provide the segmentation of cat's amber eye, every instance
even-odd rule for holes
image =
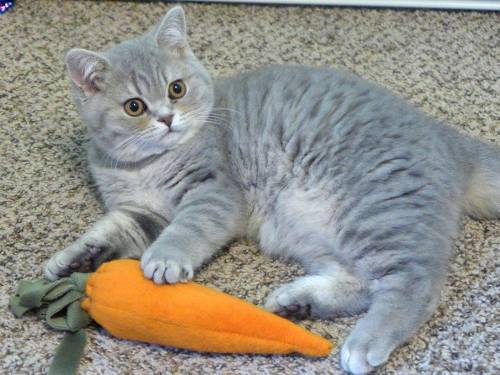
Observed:
[[[125,102],[124,107],[125,112],[129,115],[135,117],[139,116],[145,112],[146,108],[147,108],[145,104],[141,99],[135,98],[134,99],[130,99]]]
[[[183,97],[186,93],[187,89],[185,83],[181,80],[177,80],[172,82],[171,82],[168,87],[168,94],[170,99],[179,99]]]

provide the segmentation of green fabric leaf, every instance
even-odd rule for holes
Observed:
[[[80,301],[83,297],[82,293],[78,291],[74,290],[70,290],[60,298],[52,302],[48,305],[45,319],[48,324],[53,328],[60,330],[75,330],[70,328],[67,322],[67,309],[72,303],[76,301]],[[82,327],[77,327],[77,329],[84,328]]]
[[[48,374],[51,375],[72,375],[77,373],[77,369],[85,347],[86,341],[86,332],[82,329],[72,333],[67,333],[63,340],[59,346],[53,359]]]
[[[64,278],[55,282],[51,282],[44,280],[39,279],[30,282],[28,281],[20,281],[18,288],[17,293],[20,297],[21,304],[35,308],[40,307],[43,303],[44,296],[52,290],[65,282]]]
[[[77,289],[78,290],[84,293],[85,293],[87,281],[90,275],[89,273],[82,273],[76,272],[72,274],[71,274],[70,278]]]
[[[92,321],[89,315],[82,309],[80,305],[81,301],[79,300],[70,304],[67,309],[67,317],[66,322],[69,330],[74,332],[80,329],[89,325]]]
[[[18,295],[14,295],[10,297],[10,303],[9,303],[11,310],[16,317],[18,318],[22,317],[25,313],[31,309],[31,307],[25,306],[21,304],[21,301],[19,296]]]
[[[10,308],[14,315],[19,318],[30,311],[34,311],[51,327],[55,329],[69,331],[58,348],[49,371],[49,375],[63,375],[76,374],[80,358],[83,352],[86,340],[86,334],[82,329],[91,323],[91,318],[80,306],[82,300],[85,296],[85,287],[89,274],[81,273],[74,273],[69,277],[60,279],[52,282],[47,280],[41,279],[20,282],[15,295],[11,296],[9,303]]]
[[[45,300],[48,301],[52,301],[56,300],[70,291],[75,289],[75,285],[70,282],[72,281],[68,280],[64,280],[64,282],[53,288],[45,295]]]

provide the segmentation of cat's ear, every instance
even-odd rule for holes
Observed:
[[[104,72],[110,67],[109,61],[103,56],[97,53],[83,49],[72,49],[67,54],[65,60],[68,73],[73,82],[84,91],[85,95],[91,95],[102,89]]]
[[[180,6],[176,6],[169,10],[157,26],[154,37],[159,46],[171,51],[182,50],[188,47],[186,29],[186,23],[184,9]]]

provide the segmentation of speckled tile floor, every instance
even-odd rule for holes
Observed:
[[[41,276],[41,264],[56,250],[70,243],[96,220],[102,212],[90,181],[83,153],[84,130],[68,94],[68,81],[64,73],[63,55],[71,47],[98,49],[141,32],[159,19],[169,5],[162,3],[67,1],[19,1],[14,10],[0,17],[1,42],[0,53],[0,373],[13,374],[44,373],[61,336],[33,318],[15,320],[7,309],[8,297],[19,279]],[[271,63],[299,63],[341,66],[392,89],[425,111],[468,133],[500,144],[500,45],[500,13],[377,10],[371,9],[277,7],[186,4],[192,47],[216,76]],[[496,374],[500,373],[499,278],[500,222],[464,220],[464,228],[456,242],[456,254],[450,266],[450,275],[439,309],[413,340],[396,352],[379,374]],[[268,356],[210,355],[173,350],[115,339],[101,330],[91,329],[90,340],[80,371],[85,374],[218,373],[338,373],[338,348],[326,359]],[[253,244],[243,242],[234,246],[197,274],[197,281],[260,304],[273,288],[301,273],[300,267],[262,257]],[[346,337],[356,319],[346,318],[333,321],[303,321],[303,325],[338,343]]]

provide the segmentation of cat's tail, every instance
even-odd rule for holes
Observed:
[[[491,219],[496,218],[500,218],[500,149],[494,145],[483,142],[476,139],[467,138],[466,151],[466,157],[469,161],[468,176],[465,193],[464,207],[466,212],[470,215],[479,218],[486,218]]]

